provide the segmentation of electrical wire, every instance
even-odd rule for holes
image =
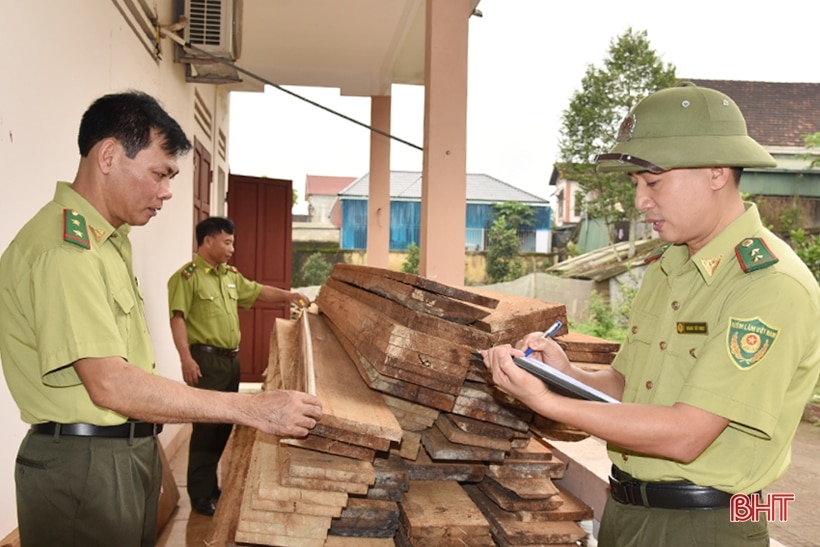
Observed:
[[[216,56],[190,43],[185,41],[177,35],[165,29],[162,29],[164,35],[170,38],[175,42],[184,47],[195,51],[206,56],[212,60],[235,69],[239,72],[314,106],[376,133],[401,143],[423,152],[423,148],[417,145],[355,119],[287,89],[241,67],[232,61]]]

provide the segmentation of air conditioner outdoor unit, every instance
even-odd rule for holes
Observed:
[[[184,15],[187,23],[184,29],[184,37],[185,41],[213,56],[234,61],[239,58],[241,51],[242,0],[184,0]],[[209,56],[190,48],[178,48],[176,60],[185,63],[202,63],[215,62]]]

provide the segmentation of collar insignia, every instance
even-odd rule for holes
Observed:
[[[713,276],[723,257],[723,254],[715,258],[704,258],[700,260],[703,267],[709,276],[709,278]]]

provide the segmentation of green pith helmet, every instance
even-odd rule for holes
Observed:
[[[687,82],[677,87],[660,90],[650,95],[638,103],[621,123],[615,145],[610,152],[596,157],[599,172],[633,172],[640,171],[661,172],[676,168],[711,167],[776,167],[776,160],[748,135],[743,114],[731,98],[715,90],[697,86]]]

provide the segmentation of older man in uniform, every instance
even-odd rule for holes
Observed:
[[[315,397],[298,392],[272,391],[257,395],[207,393],[153,374],[156,367],[143,308],[143,301],[132,266],[129,227],[148,223],[172,195],[169,182],[178,172],[177,158],[192,147],[182,130],[154,98],[138,91],[101,96],[82,116],[78,138],[80,161],[73,183],[59,182],[53,199],[22,228],[0,258],[0,354],[7,384],[24,420],[32,426],[20,445],[15,470],[19,535],[22,547],[58,546],[153,546],[162,471],[155,438],[163,423],[197,421],[239,423],[281,435],[305,435],[321,416],[321,404]]]
[[[305,295],[248,280],[234,267],[227,264],[234,252],[235,236],[234,222],[225,217],[208,217],[197,224],[195,231],[198,247],[196,256],[171,276],[168,282],[168,294],[171,326],[174,342],[180,356],[183,378],[188,385],[210,390],[236,392],[240,382],[239,342],[241,337],[238,311],[238,305],[249,309],[257,300],[306,307],[311,303]],[[186,488],[194,511],[211,517],[215,511],[214,500],[219,498],[221,491],[218,485],[217,468],[231,431],[231,424],[194,423],[190,441]]]
[[[605,509],[598,539],[600,546],[767,546],[767,523],[757,515],[745,522],[731,522],[729,505],[733,494],[753,496],[781,476],[789,465],[791,443],[804,408],[820,373],[820,288],[810,272],[789,246],[763,227],[755,205],[741,201],[739,181],[743,168],[775,167],[775,160],[748,135],[744,118],[735,103],[723,93],[689,84],[656,92],[636,105],[621,125],[613,150],[597,158],[599,171],[628,172],[637,191],[635,204],[667,245],[651,258],[641,287],[633,302],[627,338],[610,369],[594,373],[574,368],[556,342],[529,335],[514,349],[507,345],[491,349],[484,356],[497,384],[542,415],[575,426],[607,441],[612,464],[611,495]],[[539,359],[623,402],[608,405],[558,396],[512,362],[528,346]]]

